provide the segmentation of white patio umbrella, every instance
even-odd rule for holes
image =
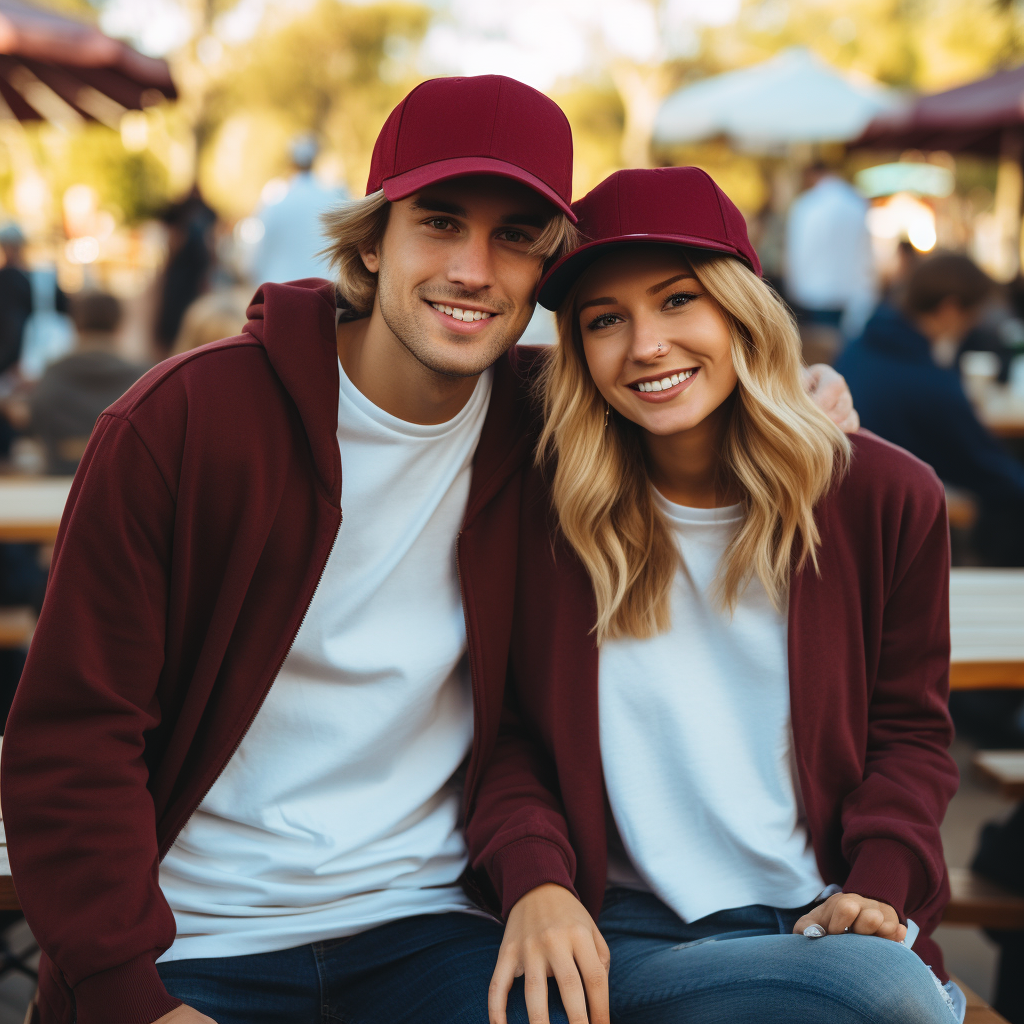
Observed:
[[[804,48],[792,48],[757,66],[715,76],[678,90],[664,101],[656,118],[654,141],[665,144],[692,142],[723,135],[745,149],[772,149],[791,144],[847,141],[858,137],[875,115],[891,107],[896,100],[889,91],[871,81],[859,81],[841,73]]]

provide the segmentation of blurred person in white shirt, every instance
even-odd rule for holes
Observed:
[[[318,145],[311,136],[302,136],[292,141],[291,156],[295,172],[283,197],[258,209],[254,216],[262,226],[262,235],[256,243],[248,263],[248,273],[253,283],[275,282],[279,283],[313,277],[327,278],[331,276],[327,260],[320,253],[325,243],[320,218],[327,209],[351,198],[343,187],[328,187],[321,183],[311,171],[318,152]]]
[[[785,257],[787,297],[802,321],[821,327],[835,328],[846,341],[859,335],[877,303],[877,284],[867,220],[867,203],[848,182],[820,162],[810,166],[805,175],[806,189],[791,205],[787,216]]]

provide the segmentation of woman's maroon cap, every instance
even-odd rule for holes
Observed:
[[[748,238],[745,220],[739,210],[705,171],[695,167],[623,170],[613,173],[573,206],[579,230],[590,240],[557,261],[547,272],[538,286],[537,298],[541,305],[555,311],[577,278],[612,247],[645,242],[667,243],[718,251],[740,258],[760,277],[760,262]]]
[[[383,189],[388,201],[399,200],[431,184],[466,174],[491,174],[519,181],[546,198],[575,222],[576,216],[570,206],[573,156],[571,131],[567,118],[558,105],[538,91],[518,81],[499,75],[431,79],[414,88],[389,115],[374,145],[366,195]]]

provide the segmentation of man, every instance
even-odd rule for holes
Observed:
[[[249,275],[254,282],[283,282],[309,277],[321,277],[329,274],[329,263],[320,253],[323,243],[320,218],[331,207],[349,198],[346,190],[327,188],[319,182],[311,171],[319,148],[311,136],[302,136],[292,141],[291,152],[294,173],[283,196],[263,206],[255,215],[263,229],[262,236],[255,246],[250,260]]]
[[[529,374],[537,353],[512,349],[530,317],[543,261],[570,246],[571,134],[562,111],[535,90],[499,76],[427,81],[390,115],[375,146],[366,198],[335,213],[329,224],[338,287],[314,280],[259,290],[244,334],[160,365],[101,419],[79,472],[58,542],[51,587],[3,749],[3,801],[12,866],[27,917],[44,951],[39,1022],[187,1024],[337,1019],[377,1024],[483,1022],[502,927],[475,908],[458,885],[466,860],[458,818],[497,734],[514,597],[520,470],[532,447]],[[528,888],[552,880],[528,853],[513,869]],[[597,961],[584,968],[592,1002],[602,1004],[605,969]],[[568,1017],[550,996],[552,1020],[586,1022],[581,985]],[[527,1021],[521,984],[509,1002],[509,1020]],[[823,404],[849,408],[844,385],[834,384]]]
[[[850,184],[819,161],[805,172],[806,190],[793,202],[787,216],[785,250],[785,279],[787,296],[798,312],[805,332],[822,336],[829,330],[846,339],[857,337],[876,304],[876,286],[870,237],[866,223],[867,205]]]
[[[985,299],[990,295],[994,284],[967,256],[941,252],[918,263],[908,278],[900,308],[883,304],[868,324],[862,337],[848,348],[836,367],[847,377],[865,426],[929,463],[943,481],[976,494],[980,513],[971,538],[978,552],[989,565],[1024,566],[1024,536],[1019,525],[1024,521],[1024,469],[978,419],[966,396],[956,369],[939,366],[932,353],[940,344],[954,351],[977,321]]]
[[[75,297],[71,304],[71,313],[76,332],[75,351],[47,367],[29,399],[30,417],[29,432],[42,442],[46,451],[46,472],[57,475],[73,475],[83,454],[91,432],[100,414],[120,397],[145,371],[145,367],[122,358],[115,352],[116,332],[121,320],[121,305],[115,296],[101,292],[87,292]]]

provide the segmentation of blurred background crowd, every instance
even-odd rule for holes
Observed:
[[[707,169],[744,211],[767,277],[795,311],[808,362],[835,363],[847,378],[865,426],[929,461],[947,486],[954,565],[1024,567],[1024,285],[1021,228],[1024,203],[1024,4],[1016,0],[517,0],[425,0],[418,2],[311,0],[0,0],[0,476],[73,475],[97,416],[156,362],[240,330],[257,284],[329,274],[319,254],[321,212],[363,190],[374,138],[391,107],[418,81],[438,75],[502,72],[540,88],[560,103],[571,121],[576,148],[574,195],[579,197],[618,167],[693,164]],[[1024,705],[1019,690],[954,695],[959,735],[981,745],[1024,748]],[[0,546],[0,606],[39,606],[46,585],[47,545],[3,542]],[[17,645],[0,650],[0,704],[10,702],[25,654]],[[553,320],[541,309],[523,341],[552,342]],[[972,977],[991,992],[994,952]]]

